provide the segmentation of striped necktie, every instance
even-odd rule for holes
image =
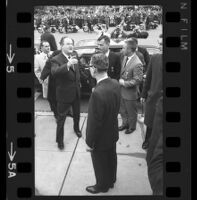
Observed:
[[[123,69],[124,69],[128,61],[128,57],[127,56]]]

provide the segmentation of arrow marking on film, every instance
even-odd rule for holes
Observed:
[[[10,65],[11,63],[12,62],[15,55],[15,52],[12,56],[12,48],[11,43],[9,47],[10,47],[9,51],[10,49],[9,54],[9,56],[7,53],[7,58],[8,58]]]
[[[8,154],[11,161],[13,161],[16,153],[16,151],[13,152],[13,142],[11,142],[11,152],[8,151]]]

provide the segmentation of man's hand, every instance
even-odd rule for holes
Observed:
[[[119,79],[119,81],[120,85],[124,86],[124,80],[123,79]]]
[[[140,98],[140,102],[143,103],[145,102],[145,98]]]
[[[88,146],[87,145],[86,151],[88,152],[92,152],[93,150],[93,148],[91,148]]]
[[[74,65],[78,63],[78,59],[77,61],[76,57],[71,57],[68,62],[67,65],[69,68]]]
[[[39,83],[42,84],[45,82],[41,79],[39,79]]]

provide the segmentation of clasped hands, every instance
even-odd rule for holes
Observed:
[[[123,79],[119,79],[119,84],[123,86],[125,85],[125,81]]]
[[[75,56],[73,57],[71,57],[68,62],[67,65],[68,69],[69,68],[74,65],[78,63],[78,61]]]

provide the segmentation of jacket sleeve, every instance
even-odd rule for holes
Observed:
[[[52,59],[51,62],[51,73],[54,77],[59,75],[62,74],[68,73],[67,63],[60,65],[56,60]]]
[[[150,89],[152,77],[152,64],[153,60],[152,62],[153,57],[152,57],[149,63],[149,66],[148,67],[145,81],[141,95],[142,98],[147,98],[149,89]]]
[[[125,81],[124,83],[124,87],[129,88],[127,87],[132,87],[138,85],[140,85],[138,84],[142,81],[143,75],[143,68],[141,64],[138,64],[133,70],[133,78],[130,80]]]
[[[39,63],[37,55],[35,55],[34,58],[34,71],[35,75],[38,79],[39,81],[40,79],[41,73],[41,69]]]
[[[86,142],[88,146],[94,149],[95,145],[100,134],[103,134],[101,133],[103,122],[104,110],[104,106],[100,97],[94,92],[93,91],[89,105],[88,117],[86,133]]]
[[[150,60],[150,56],[147,50],[145,48],[144,53],[144,58],[145,64],[144,69],[145,67],[145,71],[146,73]]]
[[[121,67],[121,59],[119,55],[118,54],[114,54],[116,55],[116,68],[114,69],[115,71],[116,76],[116,80],[119,80],[120,79]]]
[[[40,79],[44,81],[50,74],[51,72],[51,63],[49,58],[46,62],[46,63],[41,73]]]

